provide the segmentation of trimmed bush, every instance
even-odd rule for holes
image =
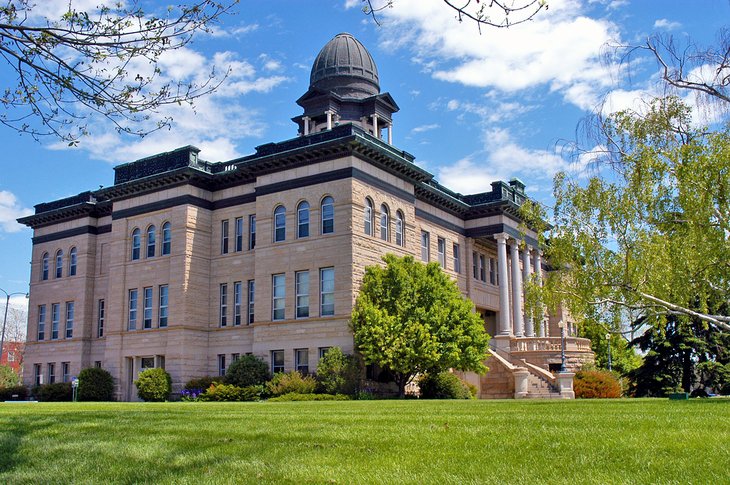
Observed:
[[[38,401],[47,402],[65,402],[72,401],[73,395],[72,385],[69,381],[65,383],[59,383],[45,384],[38,386],[33,389],[33,394]]]
[[[469,387],[455,374],[446,371],[441,373],[431,374],[426,374],[420,378],[419,383],[421,398],[428,399],[468,399],[472,397]]]
[[[359,385],[361,371],[358,360],[354,357],[343,353],[339,347],[331,347],[319,361],[317,368],[316,378],[318,382],[318,391],[327,394],[339,394],[354,395],[358,389]]]
[[[268,364],[258,357],[251,355],[245,355],[234,362],[230,365],[227,371],[224,382],[230,384],[240,387],[245,387],[255,385],[263,385],[271,379],[271,375]]]
[[[261,385],[242,387],[221,383],[214,383],[203,393],[198,396],[197,400],[205,402],[229,402],[252,401],[259,401],[264,389]]]
[[[224,382],[224,377],[216,377],[206,376],[204,377],[196,378],[192,379],[185,384],[184,390],[189,391],[198,391],[203,392],[207,390],[212,384],[216,384]]]
[[[588,399],[593,398],[617,398],[621,397],[621,389],[619,381],[614,377],[612,373],[605,371],[591,370],[583,371],[583,370],[576,373],[574,380],[574,387],[575,397]]]
[[[342,394],[333,395],[331,394],[309,394],[290,393],[268,399],[268,402],[280,402],[303,401],[340,401],[351,400],[350,396]]]
[[[290,393],[311,394],[315,392],[317,386],[317,382],[312,376],[304,376],[296,370],[288,373],[276,373],[270,382],[267,383],[267,390],[271,396],[279,396]]]
[[[0,387],[0,401],[13,400],[26,400],[28,396],[28,389],[21,385],[17,386],[5,387]]]
[[[112,375],[107,371],[101,368],[91,367],[81,370],[78,377],[79,381],[77,393],[77,397],[79,401],[114,401],[114,383]]]
[[[139,398],[147,402],[163,402],[168,400],[171,392],[171,376],[163,369],[159,368],[145,369],[139,374],[138,379],[134,381]]]

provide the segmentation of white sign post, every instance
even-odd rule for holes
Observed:
[[[77,401],[77,391],[79,383],[79,379],[77,377],[73,377],[71,382],[72,386],[73,403]]]

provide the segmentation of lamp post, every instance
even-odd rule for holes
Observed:
[[[8,293],[8,292],[1,288],[0,287],[0,291],[6,295],[6,302],[3,321],[2,330],[0,338],[0,364],[2,361],[2,357],[4,350],[4,343],[6,326],[8,310],[10,297],[16,295],[25,295],[27,299],[29,294],[22,292]]]
[[[608,370],[611,371],[612,369],[611,348],[611,343],[610,339],[611,337],[610,333],[607,333],[606,335],[608,354]]]
[[[562,318],[558,323],[558,327],[560,328],[561,334],[561,365],[560,372],[567,372],[566,363],[566,356],[565,352],[566,344],[565,329],[566,325]]]

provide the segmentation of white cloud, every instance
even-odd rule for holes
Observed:
[[[21,231],[24,227],[16,221],[16,219],[33,213],[32,209],[23,207],[19,202],[14,194],[8,191],[0,191],[0,231],[11,233]]]
[[[663,18],[655,21],[654,24],[654,29],[663,30],[675,30],[681,27],[681,22],[671,21],[667,19]]]
[[[345,0],[344,4],[344,8],[346,9],[350,9],[361,5],[362,1],[363,0]]]
[[[411,130],[411,133],[420,133],[436,129],[440,127],[440,125],[438,124],[430,124],[426,125],[421,125],[416,127]]]

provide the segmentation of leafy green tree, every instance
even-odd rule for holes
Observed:
[[[230,365],[226,373],[225,382],[240,387],[245,387],[255,385],[262,385],[271,379],[271,375],[268,364],[258,357],[253,355],[245,355]]]
[[[473,311],[473,303],[462,296],[455,282],[445,274],[437,263],[424,264],[416,262],[412,256],[399,257],[389,254],[383,257],[386,266],[367,266],[351,320],[356,347],[367,364],[376,364],[389,370],[393,375],[401,397],[405,396],[405,387],[417,374],[425,372],[439,372],[450,368],[482,373],[487,370],[484,365],[489,339],[480,316]]]
[[[114,400],[114,383],[112,375],[106,370],[101,368],[92,367],[81,370],[78,376],[79,381],[78,390],[78,401],[110,401]]]
[[[10,366],[2,364],[4,365],[0,365],[0,388],[7,388],[16,386],[20,385],[20,380],[18,375]]]
[[[0,8],[0,43],[5,66],[5,85],[0,102],[5,112],[0,113],[0,123],[35,137],[49,135],[73,144],[87,132],[85,121],[94,113],[112,121],[119,131],[142,136],[170,124],[170,118],[161,119],[150,129],[139,123],[149,119],[151,114],[164,105],[188,104],[217,88],[222,79],[213,72],[201,82],[168,79],[158,61],[164,53],[183,48],[191,41],[195,33],[206,30],[237,1],[196,0],[169,8],[157,15],[143,10],[139,2],[110,2],[87,11],[75,10],[71,1],[58,3],[67,5],[58,18],[46,18],[36,11],[36,3],[29,0],[6,0]]]
[[[319,361],[317,368],[316,378],[322,392],[329,394],[339,394],[352,395],[357,391],[361,370],[357,359],[353,356],[343,353],[339,347],[331,347]]]
[[[643,113],[626,111],[610,116],[602,125],[608,170],[603,177],[594,176],[584,184],[561,173],[556,177],[554,223],[546,250],[546,259],[556,268],[548,276],[542,297],[552,306],[565,302],[573,315],[595,315],[614,326],[632,314],[642,317],[646,325],[659,329],[672,315],[699,319],[717,331],[730,331],[730,315],[726,312],[730,285],[730,126],[712,133],[692,125],[689,108],[675,97],[653,100]],[[534,225],[545,219],[535,205],[526,204],[525,214]]]
[[[163,402],[169,399],[171,392],[171,377],[163,368],[152,368],[139,372],[138,379],[133,382],[137,388],[137,393],[140,398],[147,402]]]

